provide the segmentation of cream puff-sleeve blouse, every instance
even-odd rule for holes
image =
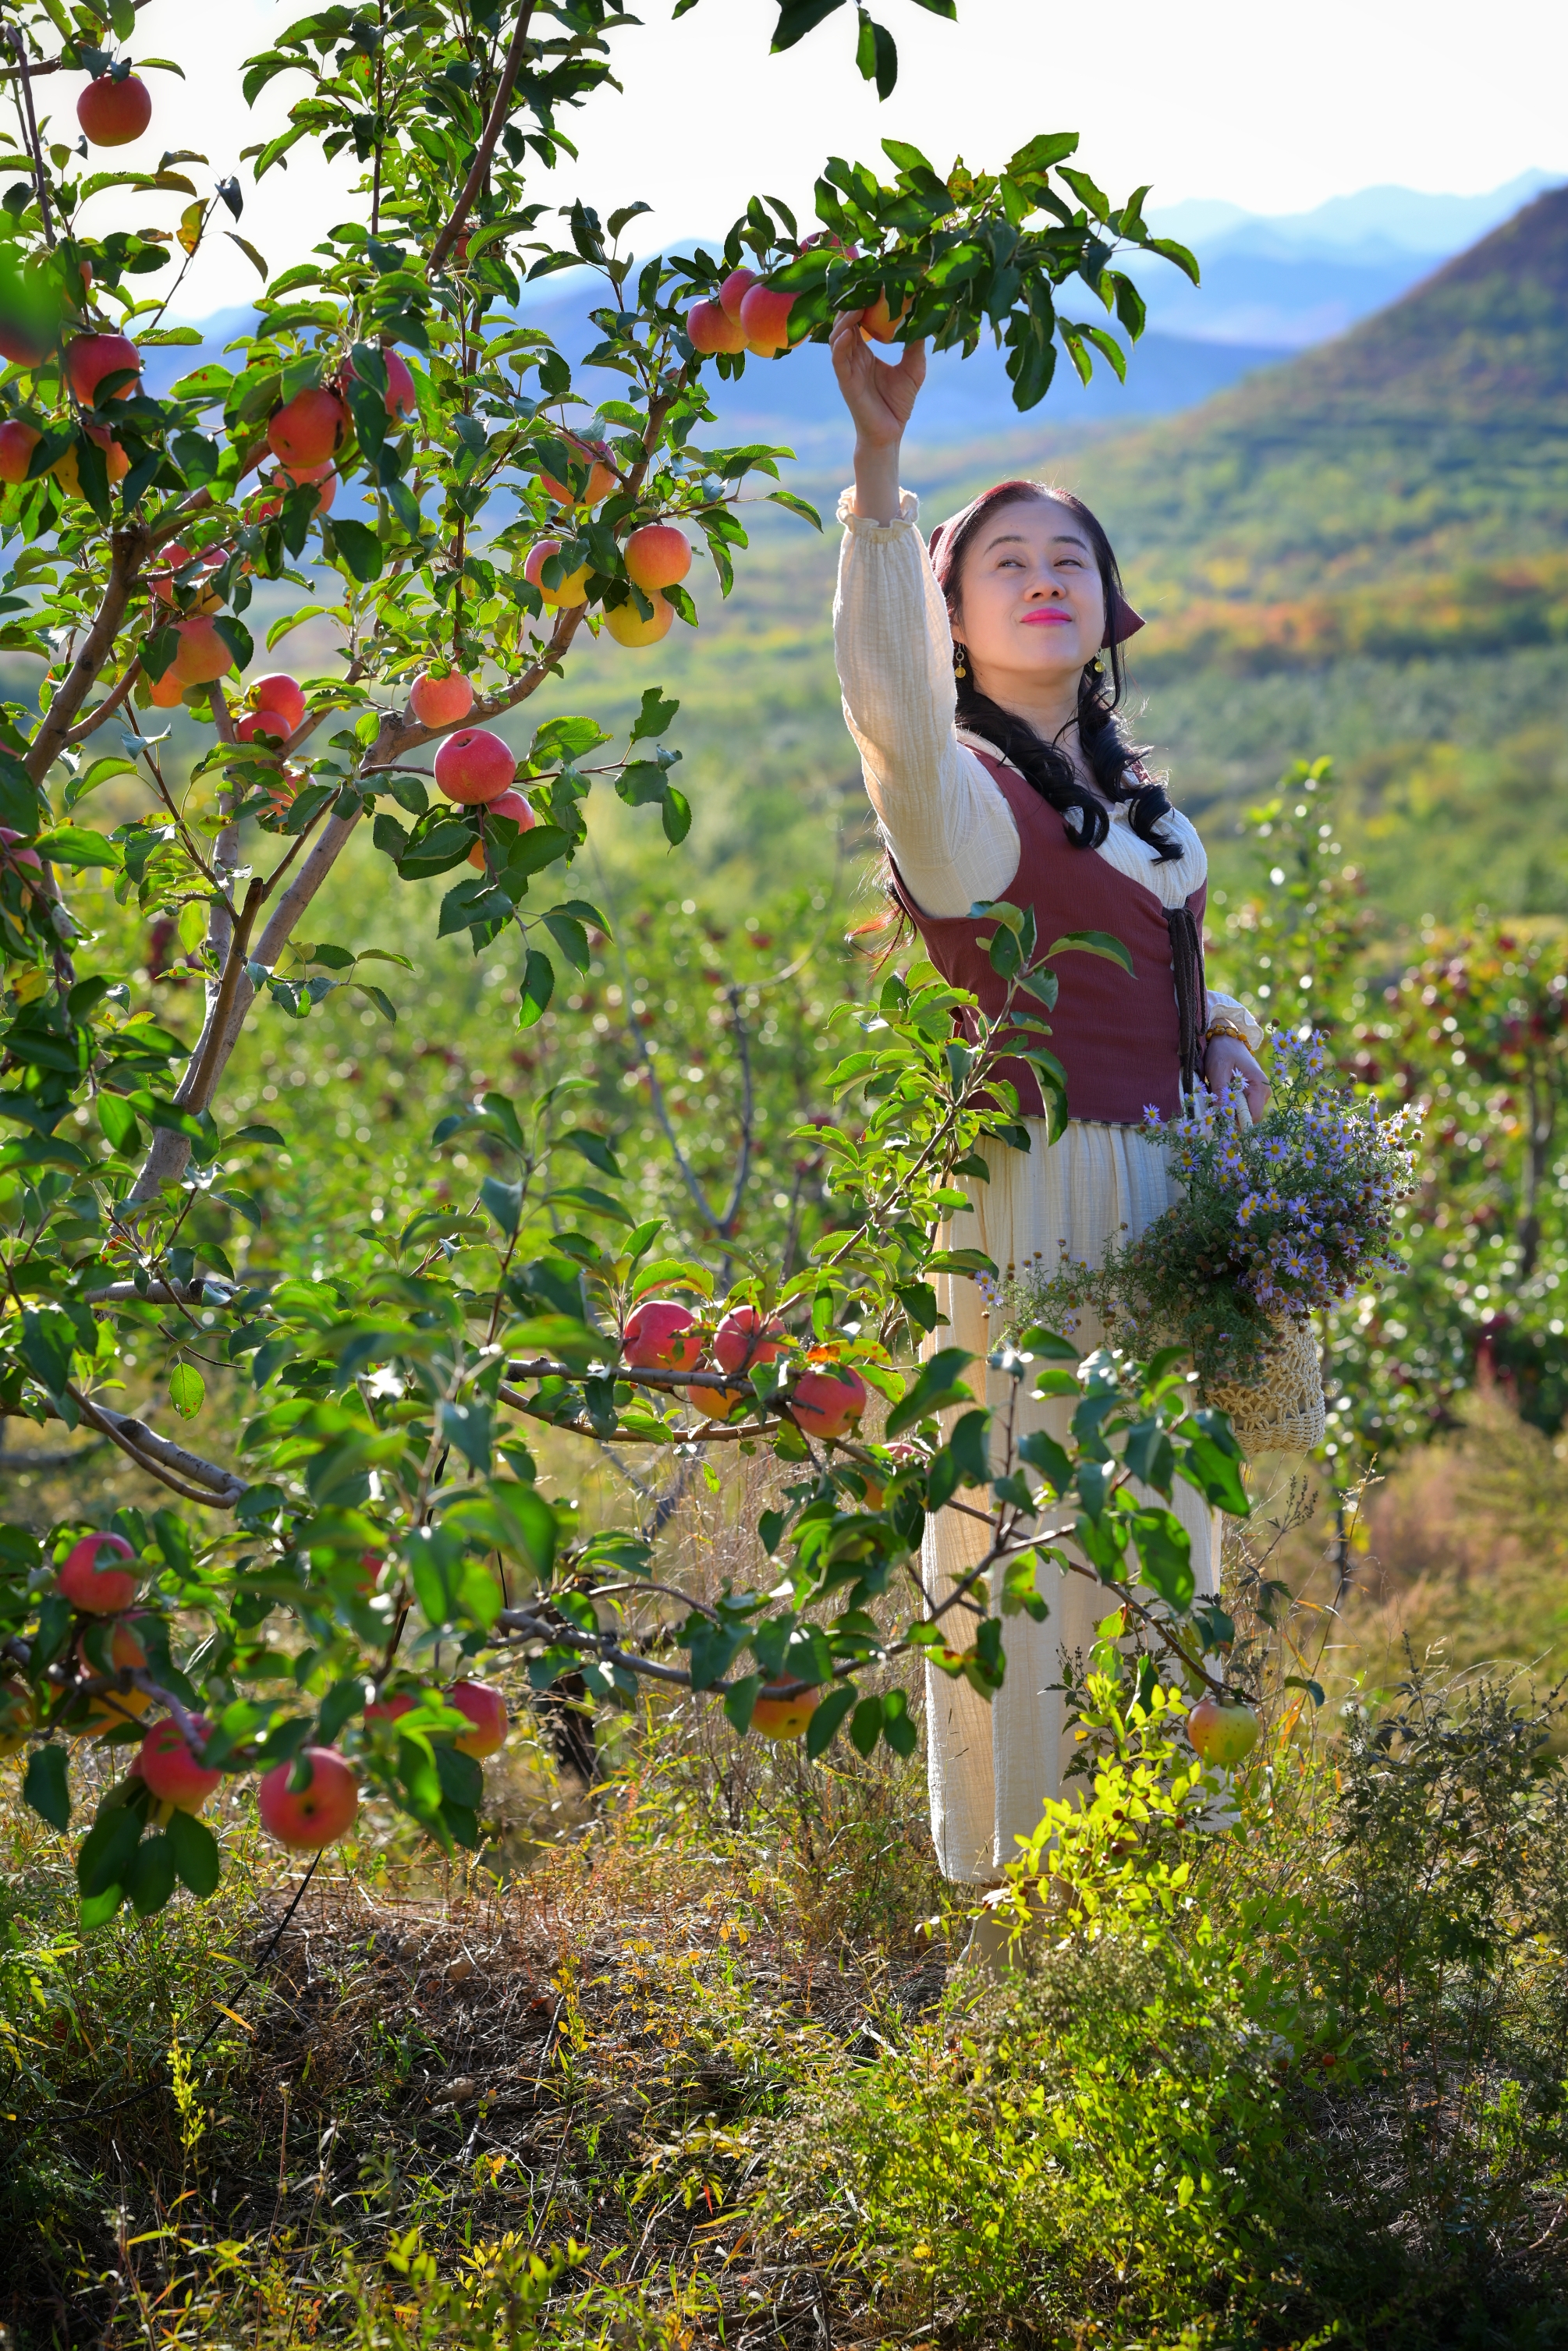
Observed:
[[[979,741],[956,726],[949,617],[917,525],[918,501],[904,491],[899,518],[887,524],[859,517],[846,489],[838,514],[844,526],[834,610],[835,651],[845,720],[862,758],[864,780],[884,843],[915,904],[935,917],[962,916],[977,901],[1004,897],[1018,870],[1020,844],[1011,811],[974,748]],[[1181,904],[1207,879],[1207,852],[1189,820],[1175,810],[1163,827],[1180,844],[1180,857],[1166,861],[1132,830],[1126,805],[1115,805],[1105,839],[1094,852],[1154,893],[1167,908]],[[1209,990],[1210,1014],[1224,1007],[1257,1050],[1264,1034],[1258,1021],[1232,998]]]

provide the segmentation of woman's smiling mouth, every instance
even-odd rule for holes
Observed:
[[[1061,606],[1034,607],[1022,616],[1022,624],[1027,625],[1073,625],[1073,616]]]

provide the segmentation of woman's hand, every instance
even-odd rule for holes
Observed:
[[[832,331],[830,347],[840,388],[856,426],[858,443],[869,448],[895,447],[902,439],[926,372],[926,353],[924,340],[906,344],[896,366],[879,360],[859,329],[863,312],[856,311],[839,318]]]
[[[841,316],[831,331],[831,349],[835,374],[856,428],[855,471],[856,511],[872,520],[895,521],[899,509],[898,458],[901,442],[927,370],[925,341],[908,343],[895,366],[879,360],[860,332],[861,311]]]
[[[1210,1093],[1220,1099],[1226,1092],[1235,1073],[1240,1072],[1250,1118],[1255,1122],[1262,1117],[1270,1092],[1269,1078],[1247,1047],[1238,1039],[1223,1034],[1210,1040],[1202,1067],[1203,1079]]]

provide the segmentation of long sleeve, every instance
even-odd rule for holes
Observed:
[[[1265,1029],[1247,1007],[1234,997],[1225,992],[1208,988],[1207,994],[1207,1019],[1211,1019],[1222,1011],[1246,1030],[1246,1042],[1249,1050],[1256,1055],[1264,1040]]]
[[[838,510],[845,527],[834,611],[835,651],[846,723],[862,757],[864,780],[883,836],[907,888],[924,912],[937,917],[963,916],[977,900],[1003,896],[1018,869],[1020,844],[1011,811],[978,758],[956,737],[951,636],[946,607],[915,523],[918,502],[907,492],[902,495],[900,519],[886,525],[868,520],[851,511],[847,492]]]

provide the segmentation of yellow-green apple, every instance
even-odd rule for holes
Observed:
[[[117,78],[108,71],[93,78],[78,95],[76,109],[79,128],[93,146],[110,147],[133,142],[145,131],[152,118],[152,105],[149,88],[133,73]]]
[[[456,1738],[453,1743],[459,1750],[480,1760],[497,1752],[506,1741],[508,1727],[505,1698],[499,1690],[477,1681],[465,1679],[453,1683],[444,1694],[451,1704],[466,1718],[472,1728]]]
[[[834,1364],[813,1367],[805,1372],[797,1383],[790,1399],[797,1423],[805,1432],[823,1439],[840,1437],[850,1425],[860,1420],[869,1398],[869,1390],[861,1376],[849,1366]]]
[[[57,1590],[79,1612],[90,1614],[119,1614],[129,1608],[134,1600],[138,1579],[134,1573],[110,1562],[134,1560],[135,1553],[131,1542],[116,1533],[103,1532],[86,1535],[72,1546],[57,1574]]]
[[[18,1680],[8,1677],[0,1679],[0,1761],[7,1758],[20,1750],[25,1745],[35,1719],[34,1702],[31,1691]]]
[[[146,1733],[137,1756],[137,1768],[153,1796],[179,1811],[196,1813],[223,1779],[222,1772],[202,1765],[175,1721],[169,1718],[152,1726]],[[213,1726],[203,1717],[193,1718],[204,1743]]]
[[[788,322],[794,297],[758,283],[748,289],[740,306],[740,322],[745,331],[747,350],[759,356],[772,356],[789,348]]]
[[[71,392],[82,408],[95,407],[99,386],[110,376],[131,371],[131,381],[120,384],[111,395],[118,400],[130,397],[138,388],[135,379],[141,371],[141,358],[135,345],[126,336],[96,334],[76,338],[66,350],[66,369]]]
[[[686,1373],[696,1368],[702,1355],[703,1340],[692,1312],[674,1301],[646,1299],[636,1306],[624,1325],[622,1353],[624,1362],[633,1369],[665,1369]]]
[[[678,584],[689,573],[692,559],[691,544],[683,532],[667,524],[651,523],[631,533],[622,551],[627,574],[635,585],[646,591],[661,590]]]
[[[262,1776],[258,1789],[258,1813],[265,1831],[293,1851],[319,1851],[340,1840],[353,1823],[359,1802],[358,1781],[346,1760],[335,1747],[305,1747],[299,1759],[308,1774],[307,1784],[294,1792],[287,1785],[296,1764],[283,1761]]]
[[[1253,1708],[1241,1701],[1219,1700],[1207,1693],[1191,1710],[1186,1720],[1187,1736],[1196,1751],[1207,1762],[1228,1769],[1245,1759],[1258,1742],[1261,1729]]]
[[[267,438],[274,455],[292,471],[316,466],[333,458],[347,437],[348,416],[337,395],[324,387],[305,389],[273,413],[268,423]]]
[[[686,315],[685,332],[695,350],[703,356],[737,352],[746,349],[746,333],[737,318],[730,316],[717,301],[703,300],[695,304]]]
[[[560,551],[560,542],[553,538],[536,541],[525,562],[524,576],[538,590],[546,606],[574,608],[587,602],[587,581],[591,566],[585,564],[568,573],[555,585],[548,584],[542,576],[545,563]]]
[[[18,485],[27,478],[32,455],[42,436],[37,431],[14,417],[0,424],[0,480],[10,485]]]
[[[151,1693],[131,1686],[121,1690],[96,1693],[87,1701],[87,1713],[78,1719],[66,1723],[68,1736],[96,1738],[145,1713],[152,1702]],[[144,1671],[148,1663],[146,1649],[133,1628],[134,1619],[120,1618],[111,1628],[109,1646],[110,1667],[116,1671]],[[82,1660],[85,1671],[94,1674],[105,1670],[91,1660]]]
[[[632,600],[607,610],[604,617],[607,631],[618,643],[630,648],[646,647],[659,641],[667,634],[674,622],[675,610],[659,591],[654,590],[648,596],[653,609],[651,617],[643,619]]]
[[[438,789],[451,800],[466,806],[492,802],[513,786],[517,763],[502,739],[486,729],[463,728],[446,737],[439,746],[433,768]]]
[[[455,670],[438,675],[426,669],[414,681],[410,693],[410,707],[420,725],[441,728],[459,722],[466,716],[474,702],[474,688],[468,677]]]
[[[111,486],[124,478],[130,469],[129,455],[105,427],[86,427],[88,436],[104,452],[107,479]],[[69,496],[80,497],[84,495],[80,484],[78,449],[74,441],[48,470]]]

